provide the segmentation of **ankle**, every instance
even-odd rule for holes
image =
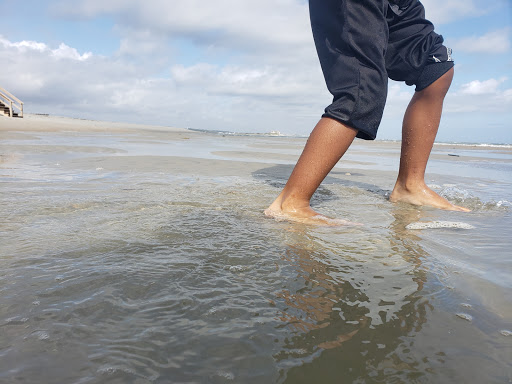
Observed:
[[[400,190],[400,191],[412,193],[419,190],[423,190],[427,187],[425,182],[424,179],[404,179],[398,178],[394,189],[396,190]]]
[[[281,209],[284,211],[291,212],[300,210],[305,208],[309,208],[310,204],[309,200],[307,200],[295,198],[291,196],[288,196],[283,198],[281,202]]]

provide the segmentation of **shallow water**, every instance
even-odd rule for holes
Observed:
[[[394,180],[387,168],[397,164],[398,145],[360,144],[330,175],[313,199],[320,212],[364,223],[363,227],[317,228],[266,219],[261,212],[279,191],[291,171],[291,162],[274,156],[299,154],[303,140],[267,137],[231,137],[197,134],[183,140],[169,139],[165,133],[85,134],[43,133],[5,141],[1,147],[0,180],[2,195],[0,203],[0,382],[47,383],[171,383],[412,383],[495,383],[512,381],[512,313],[510,157],[496,161],[494,149],[471,154],[471,159],[432,159],[429,169],[441,171],[429,175],[429,181],[440,193],[474,210],[470,215],[391,204],[386,199]],[[459,222],[475,228],[449,228],[405,229],[410,223]],[[231,159],[226,151],[249,151],[243,160],[254,162],[239,169],[225,168],[241,158],[217,164],[214,160]],[[250,151],[268,153],[267,158],[251,157]],[[457,169],[476,168],[471,176]],[[493,169],[481,173],[477,164]]]

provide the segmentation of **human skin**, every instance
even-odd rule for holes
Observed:
[[[399,174],[394,188],[389,199],[393,202],[402,202],[420,206],[428,206],[441,209],[466,212],[470,210],[453,204],[429,189],[424,180],[426,166],[433,146],[440,122],[444,98],[450,86],[454,72],[452,68],[428,87],[414,94],[404,116],[402,131],[402,141]],[[356,129],[330,118],[322,118],[314,128],[296,165],[285,187],[276,199],[265,211],[265,215],[275,218],[301,222],[309,224],[332,225],[356,224],[340,219],[332,219],[313,210],[310,205],[311,197],[327,175],[349,148],[357,133]]]

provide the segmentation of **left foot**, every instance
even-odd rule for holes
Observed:
[[[331,218],[327,216],[318,213],[311,208],[308,203],[295,204],[291,203],[283,204],[282,195],[280,195],[263,213],[268,217],[274,218],[279,221],[283,220],[286,221],[297,222],[305,224],[320,226],[357,226],[362,224],[340,219]]]
[[[406,188],[397,183],[389,198],[390,202],[403,202],[418,206],[428,206],[440,209],[446,210],[466,212],[470,212],[472,210],[450,203],[450,202],[433,191],[425,185],[411,189]]]
[[[358,226],[363,224],[348,221],[346,220],[333,218],[317,213],[312,208],[291,211],[287,211],[280,209],[276,210],[269,207],[264,212],[265,216],[273,218],[279,221],[285,221],[296,222],[310,225],[321,226]]]

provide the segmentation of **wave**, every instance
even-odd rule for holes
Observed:
[[[208,129],[186,128],[189,130],[197,132],[220,134],[220,135],[241,136],[273,136],[284,137],[303,138],[307,138],[310,134],[297,134],[283,133],[276,130],[272,130],[268,132],[240,132]],[[508,143],[482,143],[460,142],[435,142],[434,145],[439,146],[447,146],[470,147],[494,148],[507,149],[512,149],[512,144]],[[382,143],[400,143],[402,140],[392,139],[377,139],[374,141]]]
[[[502,143],[504,144],[492,143],[463,143],[451,142],[453,143],[447,142],[436,142],[435,145],[442,146],[449,146],[470,147],[475,147],[490,148],[511,149],[512,149],[512,144],[508,144]]]

